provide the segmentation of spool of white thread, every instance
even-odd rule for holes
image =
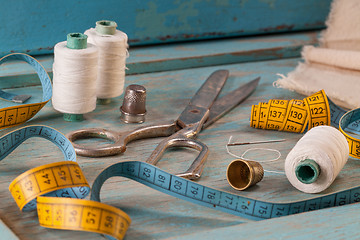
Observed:
[[[285,172],[288,179],[295,188],[306,193],[317,193],[322,191],[329,187],[335,179],[347,161],[349,156],[349,147],[345,137],[340,131],[333,127],[329,126],[319,126],[309,130],[297,143],[287,156],[285,163]]]
[[[87,36],[81,33],[70,33],[68,37],[67,41],[60,42],[55,45],[54,50],[53,77],[53,93],[52,102],[54,109],[62,113],[69,114],[67,118],[65,114],[63,119],[70,121],[82,120],[82,114],[90,112],[94,110],[96,106],[96,84],[98,64],[98,52],[97,47],[91,44],[87,44],[86,40]],[[77,119],[71,117],[72,114],[81,116]]]
[[[120,96],[123,93],[125,80],[126,59],[128,56],[128,36],[123,32],[116,29],[117,25],[114,21],[103,20],[96,22],[96,29],[92,28],[85,31],[85,34],[88,35],[88,42],[97,46],[99,50],[99,60],[98,75],[96,87],[96,95],[100,104],[108,104],[111,100],[109,99]]]

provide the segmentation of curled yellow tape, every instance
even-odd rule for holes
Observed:
[[[23,173],[13,180],[9,187],[9,190],[11,193],[20,210],[23,210],[24,206],[29,203],[37,197],[57,190],[72,187],[85,187],[90,188],[77,162],[63,161],[62,162],[58,162],[44,165],[31,169]]]
[[[38,197],[37,202],[38,208],[37,208],[40,226],[59,229],[79,230],[90,231],[105,234],[115,237],[117,239],[123,239],[124,236],[129,226],[131,221],[128,215],[119,209],[106,204],[94,201],[79,199],[75,199],[47,197]]]
[[[268,129],[301,133],[305,131],[306,127],[310,128],[321,125],[330,125],[330,109],[327,96],[323,90],[322,90],[302,100],[284,100],[274,99],[270,100],[266,103],[261,102],[257,105],[252,105],[250,124],[253,128]]]
[[[338,125],[339,130],[344,134],[349,144],[350,156],[360,159],[360,139],[350,135],[346,131],[352,132],[358,135],[360,134],[360,109],[355,109],[347,112],[337,106],[328,99],[323,89],[322,90],[302,100],[283,100],[273,99],[268,101],[268,103],[261,103],[252,106],[250,121],[250,126],[256,128],[302,133],[307,129],[322,125]]]

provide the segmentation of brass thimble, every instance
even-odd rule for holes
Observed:
[[[240,159],[236,159],[229,164],[227,168],[227,174],[226,172],[228,184],[229,183],[235,190],[244,190],[253,185],[254,185],[262,180],[264,173],[264,172],[263,168],[260,163],[253,161],[249,161]]]
[[[126,123],[141,123],[145,121],[146,107],[145,109],[146,97],[146,88],[140,85],[132,84],[134,85],[129,85],[126,89],[122,106],[120,107],[121,115],[121,120],[125,122]]]

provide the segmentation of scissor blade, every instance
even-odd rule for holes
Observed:
[[[191,100],[189,104],[190,105],[192,105],[208,109],[212,106],[215,100],[219,94],[225,83],[227,79],[229,74],[229,70],[217,70],[210,75]]]
[[[217,100],[214,103],[210,109],[210,114],[208,119],[203,126],[203,128],[205,128],[212,124],[231,110],[236,106],[246,99],[256,88],[259,82],[260,78],[259,76],[258,78],[257,78],[238,88]]]

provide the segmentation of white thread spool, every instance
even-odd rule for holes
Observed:
[[[90,112],[94,110],[96,106],[96,85],[98,61],[98,52],[97,47],[91,44],[87,44],[87,36],[81,33],[72,33],[67,35],[67,41],[57,43],[54,48],[53,79],[53,92],[52,103],[55,110],[64,113],[64,119],[68,121],[82,121],[82,114]]]
[[[126,59],[128,56],[128,36],[123,32],[116,29],[117,25],[114,21],[103,20],[96,22],[96,29],[92,28],[85,31],[85,34],[88,35],[88,42],[97,46],[99,50],[99,63],[96,93],[98,99],[98,103],[102,104],[106,104],[110,103],[110,99],[119,96],[123,93],[125,80]]]
[[[333,127],[329,126],[319,126],[309,130],[297,143],[287,156],[285,163],[285,172],[288,179],[295,188],[306,193],[317,193],[322,191],[329,187],[335,179],[347,161],[349,156],[349,147],[345,137],[340,131]]]

